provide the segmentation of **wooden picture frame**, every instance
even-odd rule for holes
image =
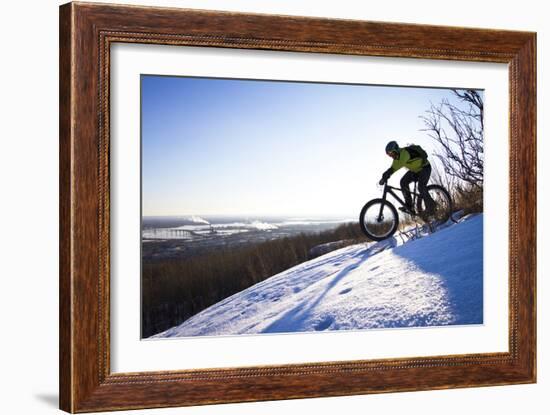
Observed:
[[[60,408],[69,412],[83,412],[328,396],[527,383],[536,381],[536,33],[343,20],[98,4],[68,3],[60,8]],[[411,358],[294,364],[273,366],[135,373],[110,373],[110,291],[109,94],[110,46],[116,42],[286,51],[505,63],[509,65],[510,108],[509,269],[509,352]]]

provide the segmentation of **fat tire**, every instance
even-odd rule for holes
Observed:
[[[395,207],[391,203],[383,199],[379,198],[371,200],[364,205],[360,213],[359,218],[359,222],[361,229],[366,236],[370,239],[374,241],[380,241],[384,240],[393,236],[397,229],[399,224],[399,216],[397,211]],[[395,218],[394,224],[389,234],[383,237],[379,237],[371,234],[365,226],[364,221],[364,217],[367,210],[375,204],[380,204],[387,205],[391,211]]]
[[[447,216],[443,219],[445,220],[441,220],[441,224],[446,222],[450,219],[452,215],[453,209],[452,199],[448,191],[442,186],[434,184],[430,185],[429,184],[426,188],[426,189],[429,194],[430,189],[437,189],[437,190],[442,192],[448,200],[449,210]]]

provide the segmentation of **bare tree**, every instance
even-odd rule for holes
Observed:
[[[462,188],[466,185],[472,189],[483,190],[483,156],[484,109],[482,97],[476,90],[463,90],[453,89],[452,92],[461,104],[455,104],[445,99],[438,105],[432,104],[430,108],[422,118],[429,136],[435,140],[438,145],[438,149],[435,155],[440,161],[445,174],[459,181],[455,184]]]
[[[431,178],[430,178],[433,183],[440,185],[449,190],[452,191],[457,188],[457,183],[458,179],[448,174],[442,173],[442,167],[437,163],[432,163],[432,169]]]

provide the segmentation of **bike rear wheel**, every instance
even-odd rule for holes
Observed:
[[[365,235],[370,239],[374,241],[381,241],[390,237],[394,234],[397,229],[399,220],[397,211],[391,203],[382,199],[373,199],[366,204],[362,209],[359,218],[360,227]]]
[[[450,195],[446,189],[439,185],[430,185],[426,187],[430,196],[435,203],[433,212],[426,212],[426,206],[423,200],[421,204],[420,216],[427,222],[434,222],[437,224],[442,224],[450,219],[452,212],[452,200]]]

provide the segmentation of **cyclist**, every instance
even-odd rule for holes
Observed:
[[[409,186],[411,182],[417,181],[420,195],[424,199],[426,206],[425,213],[429,215],[434,211],[435,203],[427,191],[427,186],[431,173],[431,166],[428,160],[427,153],[418,145],[410,145],[401,149],[396,141],[390,141],[386,146],[386,154],[394,160],[390,168],[384,172],[380,181],[381,185],[385,184],[392,174],[403,167],[409,170],[401,179],[400,184],[406,207],[399,207],[403,212],[411,214],[415,213]]]

